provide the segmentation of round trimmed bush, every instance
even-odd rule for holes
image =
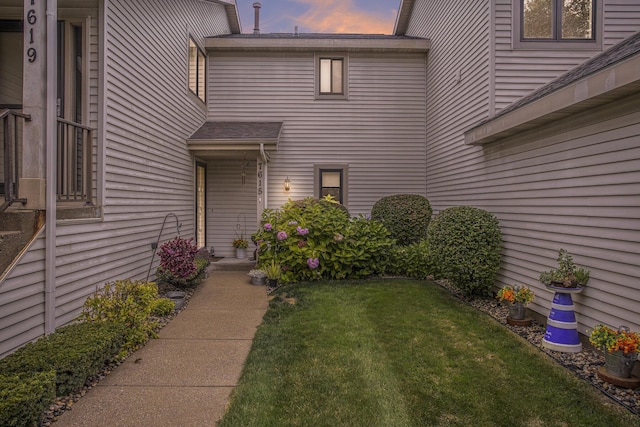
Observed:
[[[482,296],[489,295],[499,268],[501,248],[501,232],[497,218],[489,212],[478,208],[466,206],[460,206],[445,209],[432,220],[428,232],[428,242],[430,251],[437,268],[438,276],[449,280],[467,296]]]
[[[371,213],[371,218],[380,222],[390,231],[392,237],[396,239],[398,245],[404,246],[424,240],[427,236],[427,232],[432,214],[432,209],[427,198],[420,195],[412,194],[398,194],[384,197],[377,201],[372,208]]]

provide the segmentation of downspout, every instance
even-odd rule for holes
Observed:
[[[57,88],[57,54],[57,0],[46,0],[46,60],[47,64],[46,83],[47,104],[46,109],[46,162],[45,171],[46,193],[45,260],[45,304],[44,308],[45,324],[45,334],[50,334],[55,330],[56,268],[56,148],[57,122],[56,106]]]
[[[268,165],[269,157],[264,149],[264,143],[260,143],[260,154],[262,159],[264,163],[263,178],[263,191],[264,207],[266,208],[268,205]]]

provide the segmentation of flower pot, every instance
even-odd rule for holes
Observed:
[[[525,317],[525,307],[523,303],[519,302],[515,302],[509,305],[509,317],[514,320],[523,320]]]
[[[241,259],[246,259],[247,257],[246,249],[244,248],[236,248],[236,258]]]
[[[612,353],[605,350],[605,370],[611,375],[622,378],[630,378],[637,355],[636,353],[631,353],[625,354],[621,349]]]
[[[259,276],[252,276],[250,279],[250,283],[253,285],[259,286],[263,286],[266,285],[267,280],[266,277],[262,276],[258,277]]]

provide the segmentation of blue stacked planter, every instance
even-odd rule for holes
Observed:
[[[581,291],[581,289],[555,289],[551,287],[548,288],[556,291],[552,303],[552,307],[547,320],[547,326],[545,335],[542,343],[544,347],[557,351],[574,353],[582,351],[582,345],[580,341],[577,329],[577,325],[571,293],[576,293]]]

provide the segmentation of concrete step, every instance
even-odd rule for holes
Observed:
[[[245,271],[247,272],[255,267],[256,263],[255,260],[244,259],[230,258],[222,257],[224,258],[214,258],[211,264],[210,269],[214,271]]]

